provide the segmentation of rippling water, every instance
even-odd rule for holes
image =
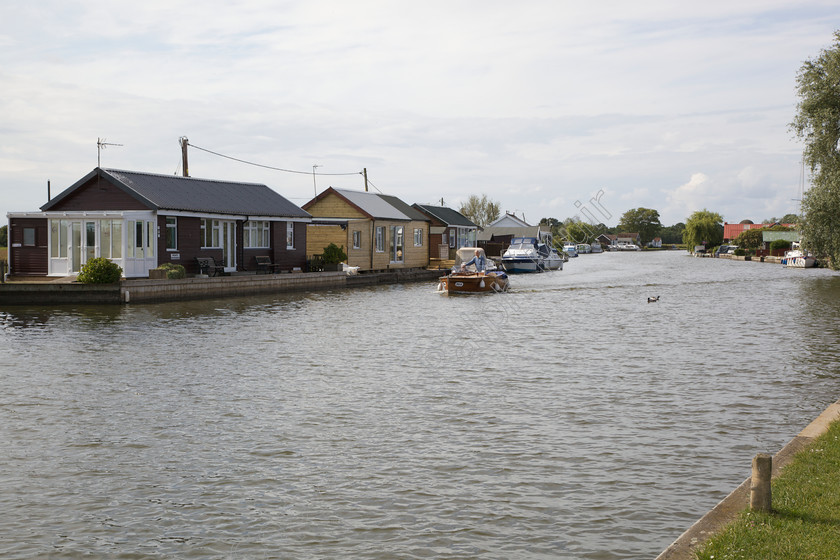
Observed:
[[[568,263],[564,272],[513,276],[510,294],[446,298],[434,292],[435,283],[145,306],[0,309],[0,449],[0,555],[4,558],[334,558],[379,559],[440,558],[614,559],[654,557],[748,475],[753,454],[776,451],[840,396],[840,276],[824,270],[788,270],[776,265],[693,258],[674,253],[584,255]]]

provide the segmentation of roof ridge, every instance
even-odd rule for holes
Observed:
[[[264,187],[268,187],[268,185],[264,183],[249,182],[225,180],[204,178],[198,177],[173,175],[140,171],[125,170],[110,168],[100,168],[105,172],[110,174],[115,173],[140,175],[144,176],[165,178],[167,179],[188,180],[201,181],[213,183],[227,184],[248,185]]]

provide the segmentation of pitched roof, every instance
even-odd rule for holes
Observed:
[[[40,208],[45,212],[97,176],[125,192],[151,209],[158,210],[172,210],[214,214],[241,214],[247,216],[258,216],[304,218],[311,217],[308,213],[275,191],[263,184],[223,181],[109,169],[97,168]]]
[[[436,218],[448,226],[461,226],[474,228],[478,226],[458,211],[447,207],[427,205],[415,204],[413,206],[421,211],[426,213]]]

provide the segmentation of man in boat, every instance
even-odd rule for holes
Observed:
[[[471,259],[461,264],[461,270],[464,271],[466,267],[472,264],[475,264],[476,272],[483,275],[486,271],[486,258],[479,249],[475,249],[475,256]]]

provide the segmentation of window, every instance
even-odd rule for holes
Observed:
[[[456,247],[457,235],[457,230],[453,229],[450,230],[449,239],[449,244],[450,248],[454,248]]]
[[[384,252],[384,244],[385,246],[384,237],[384,226],[376,226],[375,248],[376,252],[380,252],[380,253]]]
[[[249,221],[244,224],[243,231],[243,242],[245,248],[270,248],[270,222],[266,221]]]
[[[23,246],[36,246],[36,232],[35,228],[23,228]]]
[[[390,252],[391,262],[403,262],[404,258],[403,250],[404,240],[403,238],[404,234],[404,226],[391,226]]]
[[[361,231],[355,230],[352,233],[353,245],[353,249],[361,249]]]
[[[202,248],[221,248],[222,228],[220,220],[201,219],[201,224]]]
[[[177,217],[169,217],[169,216],[165,218],[166,222],[166,250],[178,250],[177,237]]]
[[[294,222],[287,222],[286,237],[287,245],[287,249],[295,249],[294,228]]]
[[[414,231],[414,245],[415,247],[419,247],[423,245],[423,232],[422,228],[415,228]]]

